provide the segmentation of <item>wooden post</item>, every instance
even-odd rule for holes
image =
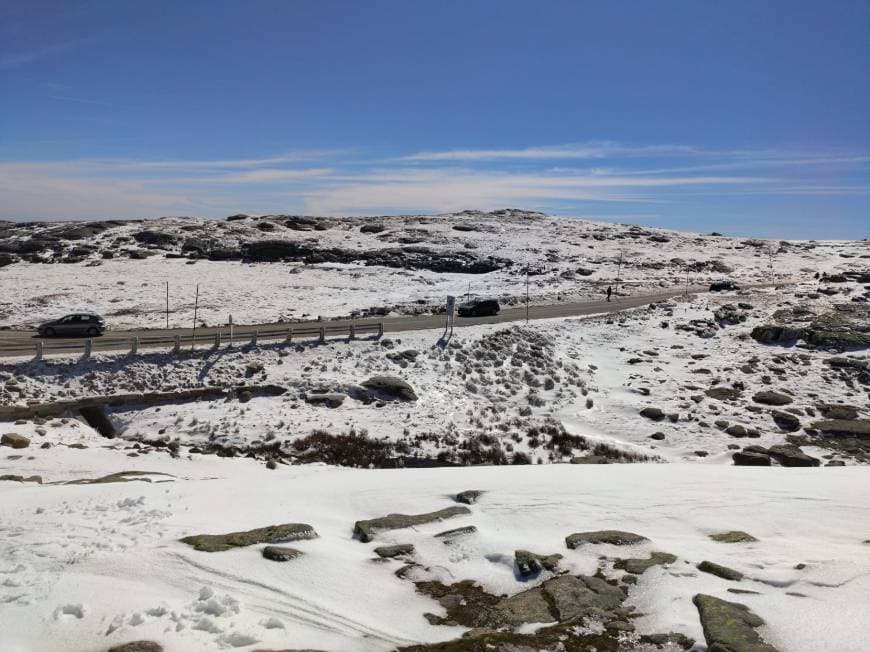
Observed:
[[[325,326],[321,326],[320,328],[319,339],[319,343],[323,344],[324,343],[326,338],[325,331]]]
[[[621,268],[623,257],[622,251],[620,251],[619,254],[617,275],[616,279],[615,288],[615,294],[618,301],[619,285],[621,273]]]
[[[529,319],[529,262],[527,258],[526,275],[526,322],[528,325]]]
[[[191,350],[194,350],[195,346],[195,336],[196,324],[198,309],[198,302],[199,284],[196,285],[195,305],[192,334]]]
[[[219,349],[221,345],[221,332],[219,331],[215,333],[215,336],[213,348],[215,349]]]
[[[169,283],[167,280],[166,285],[166,328],[169,329]]]
[[[89,338],[85,341],[83,359],[90,359],[92,352],[92,346],[93,342],[92,338]]]
[[[379,322],[378,327],[378,338],[382,338],[384,333],[384,324],[383,322]]]
[[[255,330],[252,335],[250,344],[252,345],[250,346],[256,346],[258,343],[258,331]]]
[[[176,355],[180,353],[181,343],[181,336],[177,334],[174,337],[174,345],[172,349],[172,353]]]
[[[131,346],[130,355],[135,355],[138,353],[139,345],[140,341],[138,336],[133,336],[131,339]]]
[[[350,341],[355,339],[355,325],[351,322],[349,329],[350,332],[349,337]]]
[[[41,340],[36,343],[36,350],[35,361],[42,361],[44,356],[44,344]]]
[[[293,329],[291,326],[288,330],[285,340],[286,343],[292,343],[293,333]]]

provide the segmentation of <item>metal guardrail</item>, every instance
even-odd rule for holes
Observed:
[[[196,350],[203,346],[212,350],[226,347],[256,345],[262,342],[274,342],[290,344],[299,339],[315,339],[320,343],[326,342],[329,337],[341,336],[345,339],[352,340],[363,334],[374,334],[376,338],[384,335],[384,322],[371,323],[331,325],[325,324],[319,326],[305,325],[240,331],[220,330],[214,332],[192,335],[168,335],[86,338],[78,341],[55,342],[37,338],[33,343],[19,344],[0,344],[0,357],[26,356],[32,353],[38,361],[49,355],[70,354],[80,352],[85,359],[98,352],[119,352],[128,349],[131,355],[138,354],[141,349],[150,349],[169,347],[170,352],[177,354],[184,350]]]

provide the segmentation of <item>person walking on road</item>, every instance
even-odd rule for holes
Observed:
[[[607,297],[607,302],[611,302],[612,288],[612,286],[608,286],[606,293]]]

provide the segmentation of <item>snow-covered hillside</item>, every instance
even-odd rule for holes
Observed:
[[[200,284],[199,318],[206,324],[249,323],[347,315],[354,311],[428,311],[443,306],[446,294],[497,297],[509,303],[525,296],[526,266],[531,272],[530,293],[534,301],[549,302],[598,296],[619,277],[628,293],[686,284],[686,274],[693,285],[726,278],[740,282],[768,282],[773,278],[808,277],[817,272],[832,273],[870,261],[870,242],[782,242],[686,233],[541,215],[522,211],[468,212],[453,215],[370,218],[318,218],[294,216],[245,217],[228,221],[175,218],[130,222],[0,224],[0,325],[27,326],[73,311],[91,310],[105,315],[111,327],[164,327],[167,281],[170,285],[170,324],[186,326],[192,322],[195,287]]]

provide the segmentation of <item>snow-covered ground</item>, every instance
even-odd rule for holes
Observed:
[[[564,537],[576,531],[617,528],[641,534],[652,542],[631,548],[630,556],[644,556],[652,550],[669,552],[679,558],[672,566],[650,568],[629,591],[628,603],[645,615],[633,621],[639,633],[677,631],[704,641],[692,597],[698,591],[745,603],[768,623],[761,631],[767,641],[786,651],[862,651],[870,633],[866,612],[870,578],[866,539],[870,530],[870,487],[864,469],[759,469],[700,465],[536,466],[409,470],[354,470],[313,465],[269,470],[252,460],[194,456],[191,460],[149,456],[128,458],[91,432],[82,432],[85,451],[60,445],[33,452],[28,468],[54,483],[134,470],[162,473],[142,482],[87,485],[2,483],[0,507],[0,620],[4,650],[102,650],[123,641],[142,639],[160,640],[168,650],[291,648],[386,650],[402,645],[455,638],[462,628],[428,625],[423,613],[441,613],[440,607],[394,574],[401,562],[374,562],[373,547],[391,543],[414,543],[416,559],[442,581],[474,579],[493,593],[515,593],[531,585],[516,578],[511,561],[516,548],[564,555],[561,567],[575,573],[593,574],[602,556],[625,556],[625,550],[606,545],[566,550]],[[234,531],[286,522],[312,524],[320,538],[292,543],[304,555],[284,564],[264,560],[257,546],[219,553],[197,552],[177,540],[190,534]],[[455,492],[472,488],[487,491],[466,517],[382,534],[369,545],[352,538],[353,522],[394,512],[419,513],[450,506]],[[708,559],[743,572],[748,578],[736,584],[695,570],[696,563]],[[436,531],[473,524],[479,531],[451,546],[431,537]],[[707,537],[722,530],[744,530],[758,539],[756,544],[721,544]],[[46,441],[68,440],[63,428],[51,429]],[[759,593],[734,595],[725,590],[736,586]],[[17,466],[3,458],[0,472]]]
[[[325,345],[269,346],[185,355],[104,356],[90,361],[50,361],[4,367],[18,376],[17,393],[0,390],[0,401],[10,404],[146,391],[168,391],[213,385],[272,384],[289,388],[283,396],[256,396],[247,402],[207,401],[148,407],[112,407],[112,417],[122,437],[137,440],[177,440],[183,445],[253,446],[281,442],[283,451],[292,451],[293,443],[319,429],[335,434],[356,432],[404,446],[406,454],[434,457],[445,450],[456,461],[472,439],[485,451],[502,451],[507,462],[517,453],[528,454],[533,462],[566,461],[583,451],[557,453],[536,433],[547,420],[561,421],[570,433],[633,452],[670,461],[685,460],[708,464],[730,463],[734,446],[784,444],[786,433],[772,421],[770,407],[756,403],[752,397],[761,390],[785,393],[807,427],[821,405],[850,404],[865,417],[869,406],[852,387],[826,375],[829,352],[773,347],[757,343],[747,335],[754,326],[767,323],[779,307],[807,300],[798,298],[814,287],[790,286],[785,288],[756,290],[746,296],[730,293],[656,304],[623,313],[588,318],[545,320],[530,324],[477,326],[457,329],[446,344],[440,331],[405,332],[386,340],[334,341]],[[413,402],[368,403],[357,398],[360,383],[375,375],[394,375],[408,381],[420,399]],[[752,308],[741,309],[745,322],[717,327],[714,314],[723,305],[741,303]],[[335,408],[305,398],[330,392],[343,394],[343,402]],[[676,418],[658,422],[643,418],[638,412],[651,405]],[[753,430],[751,440],[726,434],[717,421]],[[831,299],[821,294],[813,303],[818,313],[830,309]],[[736,393],[725,400],[707,395],[716,388],[727,388]],[[841,456],[812,449],[814,455]]]

